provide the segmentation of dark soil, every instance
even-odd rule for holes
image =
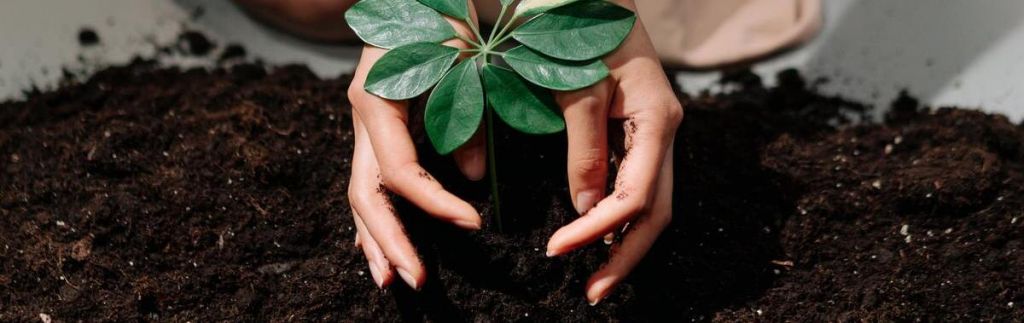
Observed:
[[[423,291],[416,293],[397,283],[382,292],[374,286],[361,252],[353,244],[354,231],[346,194],[351,149],[350,110],[344,94],[349,79],[319,80],[303,67],[264,68],[247,64],[213,71],[160,69],[140,63],[102,71],[83,84],[69,84],[51,93],[34,93],[27,101],[0,105],[0,321],[34,321],[44,314],[56,320],[247,321],[337,320],[352,321],[556,321],[657,320],[798,321],[1020,320],[1024,315],[1024,130],[1003,117],[956,109],[921,110],[913,100],[904,97],[884,125],[851,126],[844,116],[859,117],[865,112],[861,105],[814,94],[794,72],[782,73],[780,88],[763,88],[756,77],[742,73],[728,79],[740,88],[726,95],[683,98],[688,114],[677,136],[675,219],[643,263],[612,296],[593,308],[583,299],[583,282],[607,254],[602,243],[554,260],[542,256],[547,238],[557,227],[575,219],[565,188],[564,137],[529,137],[498,128],[507,233],[465,233],[427,217],[399,200],[399,209],[432,275]],[[424,164],[451,190],[470,201],[490,219],[487,185],[462,180],[449,159],[434,156],[422,141]]]
[[[201,32],[196,31],[186,30],[179,35],[177,49],[183,53],[194,56],[204,56],[210,53],[214,49],[216,48],[216,44],[209,39],[206,35]]]
[[[92,46],[98,44],[100,41],[99,35],[91,28],[87,27],[83,27],[83,28],[79,30],[78,37],[78,41],[81,46],[86,47]]]

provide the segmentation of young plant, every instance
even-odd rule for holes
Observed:
[[[373,65],[365,82],[365,90],[385,99],[402,100],[416,97],[432,88],[424,114],[426,132],[435,150],[442,155],[448,154],[467,142],[480,127],[481,121],[486,122],[488,169],[497,225],[501,231],[500,203],[498,192],[494,143],[494,113],[510,127],[528,134],[550,134],[562,131],[565,127],[550,90],[569,91],[588,87],[607,77],[610,71],[600,58],[615,50],[632,30],[636,17],[632,11],[603,0],[522,0],[504,23],[513,0],[499,0],[502,8],[497,22],[486,39],[471,19],[467,0],[361,0],[345,13],[348,24],[362,40],[368,44],[390,50]],[[475,40],[458,34],[441,14],[466,22],[474,33]],[[470,49],[460,49],[439,44],[456,37],[471,45]],[[455,63],[462,53],[472,53],[471,57]],[[507,42],[514,39],[520,45],[512,46]]]

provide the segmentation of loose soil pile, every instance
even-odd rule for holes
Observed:
[[[33,321],[45,316],[62,321],[363,320],[498,321],[712,320],[725,321],[786,320],[806,321],[977,320],[1013,321],[1024,316],[1024,130],[1003,117],[956,109],[921,110],[912,99],[902,98],[884,125],[851,126],[846,120],[866,112],[860,105],[815,94],[794,72],[780,74],[781,86],[766,89],[755,76],[742,73],[728,79],[737,90],[718,96],[682,97],[688,113],[677,137],[675,219],[638,269],[612,296],[593,308],[583,299],[583,282],[606,256],[607,246],[599,244],[557,259],[543,257],[546,239],[555,229],[576,217],[566,194],[563,136],[531,137],[499,128],[499,158],[507,232],[465,233],[431,219],[399,200],[399,208],[432,276],[419,294],[398,283],[383,292],[374,286],[361,253],[353,244],[354,231],[346,194],[352,141],[350,110],[344,94],[350,79],[320,80],[303,67],[264,68],[248,64],[212,71],[163,69],[139,62],[100,72],[86,82],[32,95],[25,101],[0,104],[0,321]],[[448,158],[434,156],[422,141],[424,164],[450,189],[473,203],[488,220],[491,212],[486,184],[464,181]]]

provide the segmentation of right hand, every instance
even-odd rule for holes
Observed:
[[[426,279],[426,271],[405,231],[385,190],[398,194],[431,215],[467,230],[478,230],[481,226],[481,218],[471,205],[448,192],[418,163],[415,147],[408,131],[408,102],[386,100],[364,90],[364,83],[372,66],[388,50],[365,45],[347,94],[353,108],[352,114],[355,139],[348,195],[357,230],[355,243],[362,248],[369,264],[371,274],[376,284],[382,288],[390,284],[396,271],[402,280],[414,289],[421,289]],[[453,153],[460,170],[471,180],[479,180],[485,176],[485,143],[481,136],[483,130],[478,130],[476,136]],[[475,39],[466,23],[446,17],[460,35]],[[461,48],[469,48],[469,44],[457,39],[447,41],[445,45]]]

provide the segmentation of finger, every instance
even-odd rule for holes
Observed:
[[[426,279],[425,270],[395,213],[391,203],[380,183],[378,166],[375,160],[365,127],[357,115],[353,115],[353,122],[355,130],[355,144],[352,163],[352,174],[349,185],[349,201],[357,217],[357,225],[364,227],[368,235],[360,239],[366,249],[371,243],[375,243],[390,264],[394,266],[402,279],[412,288],[418,289]],[[382,275],[385,267],[390,271],[390,265],[378,267]],[[374,259],[380,262],[380,257]]]
[[[362,88],[371,64],[360,63],[357,67],[354,78],[349,90],[349,97],[353,104],[354,110],[364,125],[386,188],[410,201],[431,215],[467,229],[480,229],[481,219],[472,206],[445,190],[418,162],[414,145],[406,124],[408,117],[407,102],[386,100],[367,92]],[[365,46],[361,60],[373,62],[384,53],[383,49]]]
[[[626,154],[621,162],[614,190],[611,195],[602,200],[584,216],[561,228],[553,234],[548,243],[547,254],[551,256],[562,254],[594,241],[622,226],[632,218],[646,209],[653,195],[655,183],[671,138],[663,132],[673,133],[667,120],[656,118],[650,114],[638,113],[627,120],[624,124]],[[652,108],[647,110],[656,111],[661,108]]]
[[[556,100],[562,108],[565,120],[568,143],[568,152],[567,165],[570,194],[574,207],[580,215],[584,214],[604,197],[608,166],[607,112],[611,93],[611,81],[607,79],[595,85],[578,91],[556,92]]]
[[[474,181],[480,180],[485,176],[486,170],[485,160],[486,146],[484,136],[483,126],[482,124],[474,136],[466,143],[453,152],[454,158],[460,170],[467,179]]]
[[[592,275],[588,281],[586,289],[586,296],[590,304],[594,305],[609,294],[617,284],[621,282],[635,267],[646,254],[662,231],[671,222],[673,179],[672,156],[671,147],[668,152],[662,164],[655,195],[650,211],[643,214],[634,221],[624,237],[621,244],[613,246],[610,258],[607,264]]]
[[[354,221],[357,228],[357,238],[361,243],[361,247],[367,260],[372,277],[379,288],[383,288],[389,285],[393,278],[391,267],[386,257],[378,244],[370,237],[366,227],[358,213],[353,210]]]

